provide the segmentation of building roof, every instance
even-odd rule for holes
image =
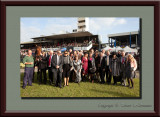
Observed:
[[[110,38],[114,37],[112,38],[116,37],[125,36],[132,34],[130,35],[137,35],[138,33],[138,31],[131,31],[133,32],[128,32],[120,33],[112,34],[108,34],[108,37]]]
[[[36,42],[30,41],[26,42],[22,42],[19,44],[31,44]]]
[[[85,32],[78,32],[74,33],[60,34],[56,35],[44,36],[32,38],[33,39],[45,38],[50,39],[59,39],[68,38],[81,37],[88,36],[92,36],[93,34],[87,31]]]

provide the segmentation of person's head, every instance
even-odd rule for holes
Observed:
[[[116,57],[116,53],[114,51],[113,55],[113,59],[117,58]]]
[[[89,52],[89,57],[92,58],[92,54],[93,56],[92,52]]]
[[[95,51],[95,55],[98,56],[99,52],[97,51]]]
[[[74,51],[74,55],[78,54],[76,53],[78,52]]]
[[[31,56],[32,54],[32,50],[28,50],[28,55]]]
[[[132,62],[134,61],[134,57],[130,54],[128,54],[128,60]]]
[[[93,54],[94,53],[94,49],[91,49],[91,53]]]
[[[61,51],[59,49],[57,52],[58,57],[59,56],[61,55]]]
[[[67,56],[68,54],[68,52],[66,50],[64,53],[64,56]]]
[[[110,51],[108,51],[110,50],[106,51],[106,55],[110,55]]]
[[[86,51],[84,54],[84,57],[88,57],[88,53]]]
[[[79,51],[77,51],[77,54],[79,54]]]
[[[103,57],[104,55],[104,53],[102,52],[100,52],[100,57]]]
[[[71,58],[72,57],[74,56],[72,51],[70,54]]]
[[[125,52],[123,50],[121,53],[122,57],[126,56],[125,55]]]
[[[118,54],[121,54],[121,51],[118,51]]]
[[[53,51],[51,49],[49,53],[52,57],[53,54]]]
[[[78,60],[78,56],[76,54],[75,59],[76,60]]]
[[[102,53],[105,54],[105,50],[103,49],[102,48]]]
[[[69,53],[73,52],[72,51],[72,49],[69,49]]]

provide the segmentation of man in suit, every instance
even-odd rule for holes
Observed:
[[[111,60],[110,51],[106,51],[105,62],[105,68],[106,80],[109,85],[111,82],[111,73],[109,68],[109,64]]]
[[[127,59],[125,55],[125,53],[126,52],[122,51],[121,56],[119,59],[120,63],[120,74],[121,82],[123,86],[126,86],[126,74],[125,76],[126,68],[126,63]]]
[[[58,50],[56,55],[54,55],[51,62],[52,66],[52,70],[54,75],[54,82],[56,87],[59,85],[60,88],[62,88],[62,76],[63,68],[62,70],[63,63],[63,59],[62,61],[63,57],[61,56],[61,52],[62,51]]]
[[[105,83],[104,79],[105,73],[104,75],[105,69],[105,58],[103,52],[101,52],[100,55],[100,61],[99,66],[99,70],[101,81],[100,83],[103,84]]]
[[[50,50],[49,55],[47,57],[47,64],[49,76],[49,82],[51,86],[53,83],[53,77],[52,66],[51,62],[53,57],[53,52],[54,51]]]

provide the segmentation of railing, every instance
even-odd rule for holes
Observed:
[[[73,50],[90,50],[92,47],[92,42],[91,40],[88,44],[88,46],[83,46],[79,47],[71,46],[69,47],[73,47]],[[42,51],[48,51],[52,50],[55,51],[60,50],[66,48],[64,47],[58,47],[60,48],[56,47],[58,48],[42,48]]]

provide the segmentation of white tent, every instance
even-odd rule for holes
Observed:
[[[127,46],[126,47],[122,49],[126,52],[133,52],[137,53],[137,49],[133,49]]]
[[[105,50],[111,50],[114,49],[108,46],[103,49]]]
[[[116,52],[120,50],[124,50],[119,46],[115,48],[116,50]]]
[[[111,51],[116,51],[116,47],[113,47]]]

